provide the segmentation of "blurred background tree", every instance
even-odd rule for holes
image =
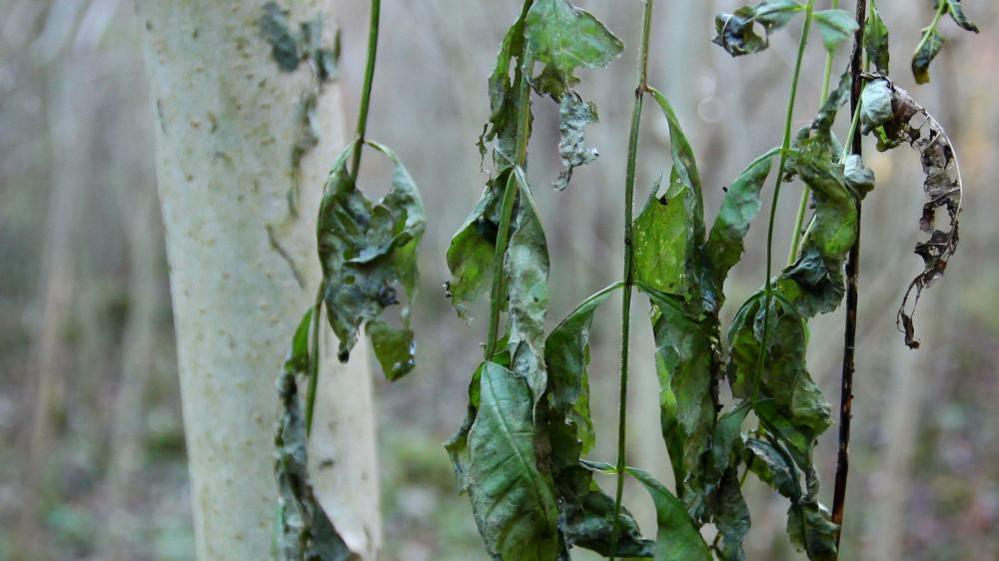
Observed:
[[[144,23],[128,0],[0,0],[0,436],[0,559],[57,559],[191,560],[195,554],[188,461],[182,429],[178,367],[160,211],[155,197],[154,126],[142,58]],[[999,106],[993,100],[999,81],[999,4],[967,1],[966,8],[984,31],[974,38],[943,25],[948,42],[930,85],[914,86],[899,65],[899,82],[939,118],[958,148],[967,191],[961,245],[946,279],[928,293],[920,317],[923,349],[908,352],[894,327],[894,312],[907,282],[920,268],[910,251],[918,236],[912,225],[922,203],[914,153],[870,154],[882,188],[865,206],[864,259],[851,485],[842,560],[994,561],[999,553],[999,409],[995,404],[999,355],[999,225],[989,209],[999,208],[999,193],[987,188],[999,181]],[[422,258],[422,290],[415,314],[423,326],[417,371],[395,387],[375,381],[382,508],[384,512],[384,560],[483,560],[467,501],[459,496],[442,443],[464,416],[466,381],[477,360],[480,329],[465,329],[443,298],[444,248],[479,193],[483,178],[474,142],[487,115],[485,83],[503,28],[514,18],[515,4],[458,0],[387,0],[370,130],[373,137],[390,140],[422,188],[430,217]],[[755,154],[778,142],[769,124],[780,120],[783,80],[794,53],[793,33],[777,37],[769,54],[735,61],[710,44],[712,15],[737,1],[670,2],[657,11],[653,76],[675,103],[700,159],[710,215],[725,186]],[[577,173],[573,192],[556,197],[545,187],[558,173],[556,110],[540,104],[531,176],[552,248],[552,322],[563,316],[579,298],[614,280],[620,259],[618,204],[630,107],[631,51],[583,89],[604,110],[590,137],[603,156]],[[668,462],[659,436],[656,382],[651,358],[635,352],[631,460],[669,482]],[[617,352],[615,311],[609,310],[594,323],[593,387],[599,458],[612,456]],[[327,18],[341,25],[344,49],[339,81],[351,108],[362,77],[368,3],[343,0]],[[749,484],[755,527],[747,546],[749,559],[796,560],[784,544],[783,505],[761,486]],[[878,4],[894,33],[896,61],[906,61],[927,18],[899,2]],[[633,48],[638,32],[639,3],[591,0],[579,3],[595,12]],[[765,231],[754,227],[746,244],[750,254],[730,280],[735,303],[752,292],[761,278]],[[812,370],[832,400],[838,395],[839,347],[812,349]],[[650,118],[639,185],[651,186],[666,160],[663,136]],[[797,125],[807,123],[818,104],[819,83],[803,84]],[[653,527],[651,506],[632,488],[626,498],[647,531]],[[832,481],[835,442],[830,435],[819,454],[824,481]],[[313,153],[315,170],[325,170],[340,149],[333,142]],[[841,317],[835,313],[815,326],[840,341]],[[377,159],[368,159],[364,176],[379,178],[392,172]],[[328,114],[319,121],[320,130],[331,137],[339,126]],[[302,190],[317,194],[323,173],[316,171]],[[635,349],[649,348],[648,333],[636,328]],[[793,216],[797,197],[787,196],[781,212]],[[783,221],[778,243],[786,247],[791,219]],[[260,365],[269,392],[276,369]],[[269,441],[272,423],[265,419],[258,430]],[[253,49],[268,49],[253,36]]]

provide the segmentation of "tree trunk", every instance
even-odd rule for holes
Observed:
[[[215,1],[207,0],[141,0],[139,6],[157,135],[157,173],[165,227],[175,323],[177,332],[183,409],[192,485],[197,553],[201,561],[267,558],[277,495],[273,474],[273,432],[277,411],[275,381],[295,326],[312,301],[319,278],[315,244],[315,219],[323,180],[344,139],[341,99],[335,82],[321,87],[306,62],[291,72],[280,69],[259,27],[266,0]],[[374,560],[380,541],[372,400],[366,348],[361,347],[347,367],[323,364],[310,456],[317,496],[348,545],[364,560]],[[300,22],[325,17],[325,44],[332,43],[333,0],[282,0],[294,34]],[[302,99],[311,92],[318,92],[316,115],[320,142],[294,166],[293,150],[302,133]],[[297,217],[288,202],[295,176],[302,187]],[[326,334],[322,349],[333,349],[334,342]]]

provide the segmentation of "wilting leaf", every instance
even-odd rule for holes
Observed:
[[[730,363],[729,374],[735,397],[752,400],[758,417],[765,423],[769,418],[778,419],[760,407],[765,403],[782,422],[787,422],[805,438],[805,442],[796,441],[791,444],[806,458],[817,437],[831,424],[831,409],[823,398],[820,390],[806,370],[805,353],[807,346],[807,329],[803,319],[792,305],[781,297],[775,297],[771,303],[770,317],[767,321],[766,349],[763,348],[764,296],[758,295],[750,299],[736,315],[729,332]],[[805,459],[806,465],[810,464],[810,459]]]
[[[678,294],[685,293],[689,283],[695,281],[688,274],[688,261],[693,258],[687,253],[691,246],[691,218],[688,211],[688,199],[693,196],[690,189],[677,182],[660,198],[655,197],[658,186],[633,224],[634,272],[635,279],[663,292]]]
[[[906,345],[915,349],[919,344],[915,337],[913,316],[923,290],[943,276],[951,257],[956,251],[959,239],[959,215],[962,203],[963,188],[960,170],[953,145],[941,125],[904,90],[884,80],[891,93],[892,117],[875,130],[879,140],[879,149],[883,150],[906,143],[919,152],[924,175],[923,188],[926,200],[919,220],[920,229],[929,234],[929,239],[916,245],[915,253],[923,259],[924,269],[910,284],[897,315],[899,329],[905,333]],[[938,224],[938,213],[946,214],[947,225]]]
[[[894,117],[894,112],[892,105],[892,89],[888,79],[876,78],[866,83],[861,98],[860,116],[863,134],[867,134],[871,131],[883,125]]]
[[[509,334],[508,348],[511,356],[511,369],[529,383],[536,403],[545,391],[547,382],[544,362],[545,318],[548,302],[548,283],[549,259],[546,240],[531,193],[521,168],[516,168],[512,173],[511,180],[516,182],[519,192],[518,204],[513,219],[513,228],[505,257],[504,270],[508,288]]]
[[[589,406],[589,382],[587,369],[590,359],[590,349],[589,344],[590,330],[595,312],[622,284],[615,284],[591,296],[581,304],[551,332],[546,341],[545,352],[549,378],[548,399],[551,406],[565,421],[571,423],[576,429],[576,435],[581,444],[581,454],[588,454],[595,441]]]
[[[829,53],[834,53],[842,43],[849,40],[858,28],[858,24],[851,14],[845,10],[839,9],[831,9],[814,12],[813,16],[815,24],[818,28],[822,36],[825,48]]]
[[[788,516],[787,528],[791,541],[799,551],[804,551],[811,561],[827,561],[835,558],[837,526],[832,522],[828,510],[816,501],[812,494],[801,488],[801,474],[790,453],[779,444],[750,437],[746,444],[747,451],[752,454],[751,466],[754,473],[762,480],[791,501]]]
[[[930,82],[929,67],[934,58],[938,55],[943,45],[943,37],[935,27],[926,31],[923,39],[913,56],[912,63],[912,69],[916,82],[920,84],[924,84]]]
[[[591,470],[580,464],[581,456],[589,452],[595,440],[589,408],[589,384],[587,370],[589,359],[589,332],[595,311],[623,284],[617,283],[593,295],[582,303],[549,335],[545,345],[546,360],[549,375],[544,424],[548,435],[553,476],[561,507],[560,530],[567,545],[583,547],[609,556],[614,517],[614,500],[593,483]],[[650,545],[642,539],[636,523],[625,509],[619,519],[619,533],[615,555],[623,557],[650,557]]]
[[[296,377],[303,376],[308,372],[310,361],[308,339],[312,316],[311,309],[302,319],[293,337],[291,348],[277,381],[282,412],[275,440],[276,453],[275,470],[279,494],[275,547],[276,558],[280,561],[352,561],[358,559],[348,548],[317,500],[310,483],[307,465],[307,435]]]
[[[691,520],[683,504],[659,482],[648,473],[642,470],[630,467],[626,470],[646,488],[653,500],[657,516],[658,532],[653,557],[654,561],[712,561],[711,552],[697,528]]]
[[[527,14],[525,34],[530,55],[546,66],[543,92],[551,95],[560,101],[566,92],[579,82],[574,72],[579,68],[595,69],[605,67],[623,51],[623,43],[594,16],[564,0],[536,0]]]
[[[426,227],[423,205],[412,179],[395,154],[385,146],[369,142],[370,146],[386,155],[395,165],[391,191],[377,203],[372,203],[358,189],[346,166],[347,157],[362,147],[355,143],[348,147],[337,160],[325,185],[318,226],[319,257],[322,264],[324,295],[329,321],[340,342],[338,354],[341,361],[347,360],[361,326],[367,324],[374,340],[376,355],[387,377],[392,380],[404,375],[413,368],[415,346],[410,325],[410,309],[408,304],[400,310],[401,327],[393,327],[380,319],[385,308],[399,304],[397,294],[399,287],[405,289],[409,302],[414,298],[417,277],[416,250]]]
[[[472,212],[452,239],[447,254],[447,262],[452,276],[447,285],[447,291],[452,304],[459,316],[467,318],[470,306],[480,297],[488,291],[495,255],[495,247],[497,239],[504,187],[510,179],[509,170],[490,181]]]
[[[660,92],[651,88],[649,92],[662,110],[667,122],[670,137],[672,164],[669,187],[662,198],[656,199],[658,187],[652,191],[648,204],[634,223],[635,278],[659,291],[682,295],[690,301],[699,303],[699,287],[695,281],[699,278],[702,270],[701,252],[705,237],[701,183],[693,151],[670,104]]]
[[[526,16],[529,5],[525,3],[524,9],[518,18],[508,30],[501,45],[494,70],[489,79],[490,118],[478,142],[481,155],[485,156],[487,142],[495,141],[493,160],[500,170],[516,164],[515,148],[517,141],[518,117],[520,101],[518,93],[518,86],[524,77],[523,73],[526,60],[524,33]],[[530,127],[531,120],[529,117],[526,125]],[[523,109],[530,112],[530,106]]]
[[[890,74],[889,31],[879,11],[875,0],[870,0],[870,13],[867,18],[864,36],[864,47],[869,58],[879,73],[886,75]]]
[[[743,241],[751,223],[761,209],[760,192],[773,166],[774,159],[779,153],[778,149],[774,149],[752,162],[740,176],[729,186],[707,240],[705,247],[706,260],[711,270],[711,281],[720,306],[725,280],[730,270],[741,258],[744,248]]]
[[[598,156],[597,150],[593,148],[588,148],[585,144],[584,132],[587,125],[597,122],[598,118],[596,107],[593,103],[585,102],[574,92],[569,92],[564,95],[560,104],[560,131],[559,152],[563,170],[554,184],[556,190],[563,190],[568,186],[575,168],[594,161]]]
[[[716,415],[715,399],[716,391],[714,374],[719,362],[715,353],[716,341],[712,320],[701,322],[684,311],[684,302],[679,298],[661,292],[644,284],[638,285],[648,295],[654,307],[653,326],[656,348],[656,364],[660,382],[660,410],[662,430],[680,492],[680,497],[694,521],[700,521],[704,515],[704,466],[706,462]]]
[[[721,561],[745,561],[745,556],[742,545],[751,525],[750,514],[741,490],[741,485],[736,466],[731,466],[725,473],[716,492],[713,496],[712,512],[715,523],[721,538],[720,546],[717,550]]]
[[[853,154],[848,155],[844,163],[844,176],[847,186],[855,193],[862,198],[874,189],[875,185],[875,177],[873,171],[865,166],[860,156]]]
[[[560,550],[557,527],[558,513],[550,478],[539,470],[535,453],[534,402],[529,385],[524,379],[500,365],[486,361],[481,369],[479,405],[476,416],[465,438],[452,440],[450,451],[456,462],[456,468],[471,499],[475,517],[489,554],[504,561],[555,561]]]
[[[722,13],[715,17],[716,36],[713,42],[724,48],[731,56],[739,56],[759,52],[769,47],[769,37],[775,30],[785,26],[796,14],[804,9],[804,5],[792,0],[764,0],[755,7],[745,6],[732,13]],[[765,33],[762,37],[753,29],[756,24],[762,25]]]
[[[954,21],[962,28],[975,33],[979,33],[979,29],[965,14],[960,0],[946,0],[948,7],[948,12]]]

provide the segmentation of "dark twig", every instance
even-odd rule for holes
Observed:
[[[849,442],[852,416],[853,380],[855,369],[856,339],[858,307],[858,281],[860,266],[861,200],[856,196],[857,222],[856,240],[850,252],[846,266],[847,280],[845,338],[842,368],[839,440],[832,519],[839,527],[837,534],[837,558],[842,531],[849,465]],[[866,19],[867,0],[857,0],[856,19],[859,27],[856,33],[851,63],[852,86],[851,99],[851,111],[856,113],[860,100],[863,84],[863,43]],[[862,154],[862,136],[859,128],[853,131],[852,144],[852,153],[859,156]]]

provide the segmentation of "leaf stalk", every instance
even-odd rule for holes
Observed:
[[[356,178],[360,165],[366,133],[371,96],[378,49],[381,0],[371,0],[370,7],[370,14],[366,64],[356,131],[358,146],[353,155],[351,170],[352,177]]]

